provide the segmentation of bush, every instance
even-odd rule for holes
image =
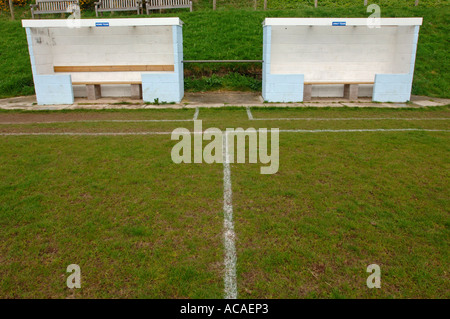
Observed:
[[[88,9],[94,9],[94,2],[99,1],[97,0],[80,0],[80,7],[85,10]],[[36,2],[33,0],[13,0],[13,5],[16,7],[23,7]],[[7,11],[9,11],[9,0],[0,0],[0,10]]]
[[[13,5],[19,7],[23,7],[31,3],[30,0],[13,0]],[[0,0],[0,10],[7,11],[9,11],[9,0]]]
[[[90,9],[94,9],[95,5],[93,4],[99,0],[80,0],[80,6],[82,10]]]

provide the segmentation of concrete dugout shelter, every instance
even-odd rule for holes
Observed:
[[[38,105],[63,104],[72,104],[75,97],[87,97],[93,100],[102,96],[106,97],[131,96],[149,102],[180,102],[184,95],[182,21],[178,18],[142,18],[134,19],[28,20],[23,20],[22,24],[26,31]]]
[[[422,18],[379,18],[379,28],[368,28],[372,20],[364,18],[266,18],[263,24],[263,99],[269,102],[302,102],[314,97],[345,97],[353,100],[359,97],[370,97],[377,102],[406,102],[410,99],[420,24],[422,26]]]

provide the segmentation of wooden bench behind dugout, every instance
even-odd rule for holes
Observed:
[[[74,13],[75,8],[79,7],[79,0],[36,0],[36,4],[30,4],[32,17],[34,19],[36,15],[46,14],[65,13]]]

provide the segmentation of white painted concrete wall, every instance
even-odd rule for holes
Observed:
[[[394,61],[393,66],[393,71],[390,73],[409,73],[415,70],[411,70],[411,66],[414,67],[415,59],[415,51],[416,47],[415,38],[416,26],[401,26],[403,27],[398,27],[397,32]]]
[[[32,46],[33,54],[35,69],[36,74],[32,75],[44,75],[53,74],[53,66],[52,45],[52,41],[48,29],[40,28],[38,29],[29,29],[29,36],[28,41],[32,41],[32,44],[29,43],[29,47]]]

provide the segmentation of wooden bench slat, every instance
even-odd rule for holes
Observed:
[[[95,2],[95,6],[96,16],[98,16],[98,13],[106,12],[121,11],[137,11],[137,14],[140,14],[142,7],[142,1],[140,0],[100,0],[97,2]]]
[[[148,15],[150,10],[177,8],[189,8],[192,13],[192,1],[190,0],[146,0],[146,10]]]
[[[62,72],[66,73],[75,72],[125,72],[132,71],[130,72],[136,71],[134,72],[143,71],[174,71],[174,65],[110,65],[108,66],[54,66],[54,72],[60,73]]]
[[[87,81],[85,82],[72,82],[72,85],[135,85],[142,84],[142,82],[140,81],[90,81],[92,82]]]
[[[304,82],[305,85],[339,85],[354,84],[358,84],[362,85],[366,84],[371,85],[369,84],[374,84],[374,82],[358,82],[352,81],[334,81],[330,82]]]

